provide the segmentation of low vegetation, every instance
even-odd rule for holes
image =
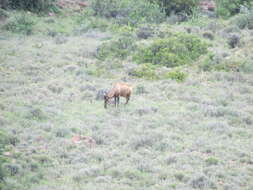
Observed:
[[[26,3],[30,8],[23,6],[10,6],[11,0],[1,1],[0,14],[0,190],[19,190],[120,189],[125,190],[148,189],[186,189],[217,190],[234,189],[252,190],[253,185],[252,134],[253,116],[253,77],[252,45],[253,33],[251,25],[252,8],[249,1],[218,1],[216,10],[201,10],[198,6],[198,1],[143,0],[139,1],[127,0],[51,1],[14,1]],[[129,102],[126,106],[124,98],[120,99],[119,106],[115,108],[113,99],[109,99],[104,110],[104,94],[117,82],[125,82],[134,87]],[[50,3],[48,8],[38,8],[40,3]],[[232,10],[230,6],[237,5]]]
[[[177,13],[181,12],[191,14],[194,9],[195,8],[197,7],[200,1],[201,0],[150,0],[151,2],[155,2],[159,4],[162,9],[164,9],[167,15],[171,15],[173,13]]]
[[[132,53],[133,53],[136,48],[135,41],[136,39],[132,36],[127,34],[120,37],[117,39],[112,40],[109,42],[104,43],[100,46],[98,47],[96,57],[99,59],[104,60],[107,58],[116,58],[123,59],[130,55]]]
[[[4,29],[6,29],[8,31],[16,33],[22,33],[28,35],[32,34],[33,28],[33,27],[35,23],[29,16],[23,13],[24,14],[17,15],[9,19],[7,23],[4,25]]]
[[[16,9],[27,10],[35,12],[42,12],[56,10],[57,8],[55,2],[57,1],[53,0],[1,0],[1,4],[2,8],[9,8]]]
[[[250,0],[235,0],[231,2],[232,1],[226,0],[216,0],[217,8],[216,10],[217,14],[223,17],[227,17],[226,18],[236,14],[240,13],[240,10],[243,6],[246,9],[250,8],[251,5],[252,7],[252,1]]]
[[[109,18],[114,18],[115,22],[122,25],[130,25],[128,24],[135,26],[142,23],[160,23],[164,21],[165,19],[165,15],[162,10],[162,9],[159,8],[158,4],[144,0],[134,1],[136,0],[119,0],[121,1],[113,0],[114,1],[108,0],[92,0],[91,2],[91,6],[94,12],[94,15]]]
[[[5,177],[7,177],[7,176],[4,166],[7,162],[7,159],[5,155],[3,154],[5,153],[7,144],[8,144],[7,137],[3,131],[1,129],[0,134],[0,189],[4,188],[5,184]]]
[[[207,53],[207,43],[203,42],[201,39],[196,36],[183,33],[179,33],[169,37],[165,39],[159,39],[153,42],[149,47],[145,47],[140,50],[137,54],[134,59],[139,63],[151,63],[157,65],[161,65],[169,67],[174,67],[187,64],[190,64],[202,55]]]

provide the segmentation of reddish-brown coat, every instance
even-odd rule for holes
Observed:
[[[126,98],[126,103],[124,104],[127,104],[129,100],[133,89],[132,86],[126,83],[121,82],[117,82],[119,83],[116,83],[113,87],[108,93],[104,95],[104,107],[107,108],[107,104],[110,99],[114,98],[115,102],[115,106],[119,105],[119,97],[121,96]]]

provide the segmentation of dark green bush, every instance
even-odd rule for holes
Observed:
[[[141,39],[146,39],[153,36],[155,32],[154,30],[156,30],[151,26],[147,25],[143,25],[139,27],[136,32],[137,37]]]
[[[244,28],[253,29],[253,12],[251,12],[247,14],[241,14],[236,16],[232,19],[231,24],[235,24],[237,26],[241,29],[246,29]]]
[[[248,6],[249,8],[250,4],[251,6],[252,0],[232,0],[234,1],[228,0],[216,0],[216,12],[218,16],[227,17],[234,15],[240,12],[240,7],[241,5]]]
[[[241,38],[239,34],[233,33],[235,34],[230,34],[232,35],[228,36],[227,42],[230,48],[234,48],[240,46],[241,42],[240,44],[240,40]]]
[[[2,0],[4,3],[3,8],[7,8],[20,9],[27,10],[35,12],[39,12],[50,11],[54,10],[56,8],[55,4],[55,0]]]
[[[0,20],[2,20],[8,17],[8,12],[3,9],[0,8]]]
[[[97,50],[97,52],[96,57],[101,60],[105,60],[107,58],[118,58],[123,59],[127,57],[136,47],[134,38],[131,36],[126,35],[124,36],[123,36],[118,39],[110,41],[111,42],[103,43]]]
[[[11,18],[10,19],[4,26],[5,29],[12,32],[17,33],[22,33],[28,35],[32,34],[33,26],[35,24],[33,20],[27,15],[26,14],[22,14]]]
[[[151,63],[157,65],[163,65],[169,67],[173,67],[186,64],[190,64],[198,58],[203,54],[207,53],[207,49],[208,45],[196,36],[188,34],[183,33],[179,33],[165,39],[159,39],[152,43],[149,47],[145,47],[139,50],[139,52],[134,56],[134,60],[138,63]]]
[[[0,0],[0,8],[7,8],[8,6],[9,0]]]
[[[148,22],[149,23],[159,23],[165,20],[165,14],[159,7],[156,3],[152,3],[145,0],[137,0],[139,1],[131,0],[92,0],[91,3],[91,7],[94,11],[95,16],[100,16],[110,18],[115,18],[115,21],[119,24],[136,25],[142,23]]]
[[[199,1],[201,0],[150,0],[151,2],[155,2],[159,4],[162,9],[165,10],[167,16],[168,14],[168,17],[171,13],[175,13],[184,12],[188,14],[191,14],[194,8],[195,8],[199,5]]]

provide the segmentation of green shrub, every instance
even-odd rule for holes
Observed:
[[[245,66],[247,69],[250,64],[236,61],[232,60],[226,60],[219,56],[217,55],[211,54],[207,56],[199,66],[200,70],[207,71],[227,71],[225,72],[234,71],[241,71],[239,70],[245,71]]]
[[[141,39],[148,39],[148,38],[153,36],[155,33],[155,29],[151,26],[147,25],[143,25],[139,27],[136,32],[137,37]]]
[[[174,173],[175,178],[180,181],[183,181],[184,177],[185,179],[185,174],[183,173],[179,172],[175,174]]]
[[[153,65],[149,63],[145,64],[143,64],[141,65],[131,72],[131,75],[136,77],[141,78],[152,80],[159,79],[159,77],[156,72],[156,67]]]
[[[218,16],[224,17],[228,17],[236,14],[240,12],[240,6],[242,5],[246,6],[250,6],[252,2],[250,1],[252,0],[232,0],[234,1],[228,0],[216,0],[216,12]]]
[[[242,64],[241,64],[239,69],[241,70],[239,71],[242,71],[246,73],[253,73],[253,61],[248,61],[246,62]]]
[[[217,165],[219,161],[218,160],[218,159],[213,157],[209,157],[209,158],[205,160],[207,165],[209,166],[212,165]]]
[[[22,33],[28,35],[32,34],[33,26],[35,24],[33,20],[27,15],[25,14],[20,14],[22,15],[18,15],[10,19],[4,26],[5,29],[12,32],[17,33]]]
[[[4,0],[5,3],[4,4],[3,8],[7,8],[20,9],[27,10],[35,12],[52,11],[56,10],[55,0]]]
[[[230,48],[240,47],[239,46],[241,45],[241,41],[240,43],[241,39],[240,34],[232,34],[228,36],[227,42]]]
[[[8,17],[8,12],[3,9],[0,8],[0,20],[2,20]]]
[[[196,36],[188,34],[182,33],[178,33],[166,39],[159,39],[152,43],[149,47],[145,47],[139,50],[139,52],[134,56],[134,60],[138,63],[151,63],[157,65],[163,65],[167,67],[173,67],[186,64],[190,64],[198,58],[203,54],[207,53],[207,49],[208,45]]]
[[[209,54],[203,61],[199,66],[199,69],[203,71],[211,71],[213,68],[213,64],[215,64],[214,61],[214,54]]]
[[[46,114],[42,109],[38,108],[33,108],[26,114],[26,118],[30,120],[46,120],[47,118]]]
[[[195,8],[199,5],[199,1],[201,0],[150,0],[151,2],[155,2],[159,4],[160,5],[162,9],[164,9],[166,13],[168,16],[172,13],[175,13],[184,12],[188,14],[191,14],[194,8]]]
[[[142,64],[138,66],[138,67],[131,71],[130,75],[133,76],[140,78],[148,79],[149,80],[153,80],[168,79],[175,80],[178,82],[182,82],[186,79],[187,75],[187,74],[177,69],[176,70],[164,73],[158,73],[157,70],[157,66],[154,65],[150,63],[145,63],[147,64]],[[141,90],[140,88],[139,90]]]
[[[253,12],[251,12],[247,14],[241,14],[232,19],[231,24],[235,24],[237,26],[241,29],[246,29],[244,28],[253,29]]]
[[[211,32],[204,32],[203,35],[204,38],[206,38],[210,40],[214,40],[214,34]]]
[[[240,28],[240,29],[244,29],[248,24],[248,19],[246,15],[239,15],[232,20],[232,24],[234,24]]]
[[[176,80],[177,82],[181,82],[185,81],[185,80],[187,76],[187,74],[181,71],[177,70],[169,72],[167,72],[164,77],[164,78],[169,79]]]
[[[97,52],[96,57],[101,60],[105,60],[107,58],[118,58],[123,59],[127,57],[136,47],[133,36],[125,35],[118,39],[110,41],[110,42],[103,43],[97,50]]]
[[[119,24],[136,25],[138,24],[147,22],[152,23],[159,23],[165,20],[165,14],[159,7],[156,3],[152,3],[145,0],[141,0],[137,1],[133,0],[92,0],[91,3],[91,7],[94,11],[95,15],[104,17],[109,18],[115,18],[116,22]]]

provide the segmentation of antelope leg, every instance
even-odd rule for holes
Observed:
[[[114,100],[115,107],[117,107],[117,97],[115,95]]]
[[[127,96],[126,99],[126,103],[124,104],[128,104],[128,102],[130,98],[130,96]]]

